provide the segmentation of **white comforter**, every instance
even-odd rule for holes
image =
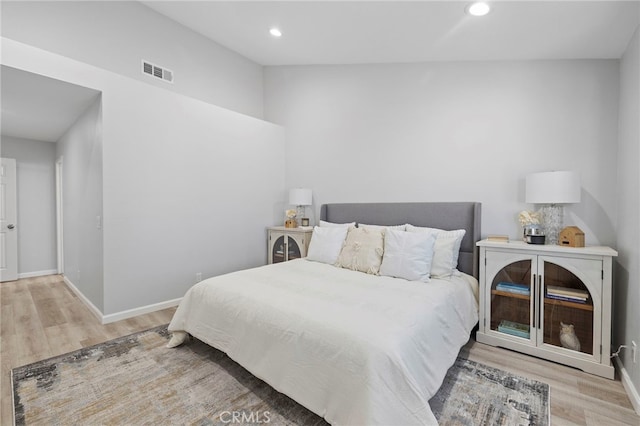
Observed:
[[[246,270],[208,279],[197,284],[186,293],[169,326],[170,331],[185,331],[208,344],[223,351],[259,378],[335,425],[404,425],[437,423],[428,403],[440,386],[449,367],[453,364],[460,349],[466,342],[478,318],[473,278],[466,275],[423,283],[369,275],[299,258],[293,261]]]

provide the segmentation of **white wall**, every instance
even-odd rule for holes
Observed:
[[[617,244],[619,253],[614,290],[614,318],[616,326],[613,335],[615,345],[625,344],[629,346],[633,340],[640,346],[640,278],[640,246],[640,173],[639,169],[640,159],[640,86],[639,82],[640,70],[640,28],[637,29],[621,61],[620,98],[620,122],[618,162],[618,188],[617,193],[618,217]],[[622,352],[622,363],[636,390],[635,408],[640,414],[640,400],[638,396],[640,389],[640,360],[634,365],[630,349]]]
[[[102,122],[101,99],[98,95],[96,100],[65,133],[57,143],[57,158],[62,157],[63,217],[64,275],[101,312],[104,308],[103,251],[103,234],[97,223],[98,218],[103,216],[103,183]]]
[[[313,188],[315,208],[325,202],[370,201],[482,201],[482,235],[497,233],[519,238],[521,231],[516,219],[518,212],[536,207],[524,203],[524,178],[530,172],[573,169],[582,175],[582,202],[567,208],[565,224],[576,224],[585,231],[587,243],[615,244],[616,194],[616,152],[619,66],[617,60],[577,60],[569,61],[495,62],[448,62],[396,65],[268,67],[265,71],[265,118],[287,128],[287,185]]]
[[[102,93],[102,143],[104,290],[103,314],[110,319],[128,310],[178,299],[194,282],[196,273],[201,271],[203,278],[237,269],[261,265],[266,262],[266,226],[281,223],[282,213],[279,205],[284,195],[285,157],[284,132],[281,127],[137,81],[120,75],[7,39],[2,39],[2,64],[97,90]]]
[[[18,271],[19,277],[35,276],[56,273],[57,269],[56,234],[55,167],[55,159],[56,147],[54,143],[6,136],[2,136],[1,151],[1,156],[16,159],[17,167],[17,198],[18,206],[17,210],[18,250]]]
[[[34,2],[0,1],[2,36],[35,46],[173,91],[261,119],[263,106],[262,67],[242,56],[169,19],[136,1],[46,1]],[[143,59],[172,70],[175,74],[174,84],[169,84],[143,74],[140,69]]]
[[[284,130],[278,126],[169,92],[155,90],[127,79],[118,79],[104,94],[104,139],[105,282],[110,284],[105,299],[105,313],[118,312],[140,305],[146,300],[158,302],[182,296],[195,281],[196,272],[206,277],[266,264],[266,227],[281,222],[282,213],[273,208],[282,198],[284,187]]]

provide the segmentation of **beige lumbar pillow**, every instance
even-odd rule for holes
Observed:
[[[384,229],[358,228],[353,228],[349,230],[343,247],[336,263],[336,266],[357,271],[373,274],[379,274],[380,267],[382,260],[384,248]]]

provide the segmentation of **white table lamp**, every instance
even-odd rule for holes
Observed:
[[[563,226],[563,204],[576,203],[580,202],[581,196],[581,188],[579,174],[569,171],[554,171],[552,172],[544,172],[531,174],[526,177],[526,202],[534,204],[543,204],[542,212],[543,216],[543,225],[546,236],[545,244],[557,244],[559,233]]]
[[[305,206],[312,205],[312,190],[307,188],[292,188],[289,192],[289,204],[296,206],[297,210],[296,216],[299,223],[299,225],[301,220],[305,215]]]

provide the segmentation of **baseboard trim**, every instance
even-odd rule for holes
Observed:
[[[626,369],[620,359],[616,357],[615,360],[616,365],[621,377],[621,381],[626,392],[633,406],[636,413],[640,416],[640,395],[634,385]]]
[[[103,319],[103,315],[101,311],[78,289],[66,276],[62,276],[65,283],[72,291],[85,305],[98,320],[102,323]]]
[[[102,324],[106,324],[118,321],[161,310],[173,307],[178,306],[182,298],[178,298],[176,299],[170,300],[153,304],[140,307],[119,312],[102,316]]]
[[[148,305],[111,314],[104,315],[66,276],[62,276],[65,283],[78,297],[87,307],[91,312],[102,324],[106,324],[130,318],[149,313],[173,307],[178,306],[182,298],[175,299]]]
[[[18,275],[18,279],[30,278],[44,276],[50,275],[54,275],[58,274],[58,273],[57,269],[52,269],[50,270],[36,271],[32,272],[20,273]]]

